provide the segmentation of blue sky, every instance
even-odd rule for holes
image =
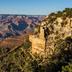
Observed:
[[[63,10],[64,8],[68,8],[68,7],[72,8],[72,0],[0,0],[0,14],[22,14],[35,15],[46,15],[50,13],[51,12],[58,11],[59,10]]]

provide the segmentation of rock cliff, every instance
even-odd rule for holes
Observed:
[[[72,15],[69,13],[72,13],[72,9],[70,8],[71,9],[66,8],[65,10],[54,13],[49,14],[45,19],[38,24],[39,26],[35,29],[36,31],[35,30],[36,34],[32,35],[29,36],[29,38],[32,43],[32,53],[42,54],[47,55],[52,55],[55,51],[55,46],[57,41],[61,39],[65,39],[67,37],[72,36]]]

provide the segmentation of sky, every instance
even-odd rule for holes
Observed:
[[[52,12],[58,11],[59,10],[63,10],[65,8],[72,8],[72,0],[0,0],[0,14],[21,14],[34,15],[47,15]]]

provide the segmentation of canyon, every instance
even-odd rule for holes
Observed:
[[[42,20],[45,16],[41,16],[27,15],[19,15],[5,14],[0,14],[0,40],[1,40],[8,37],[13,36],[19,36],[19,35],[32,33],[34,28],[35,28],[36,24],[38,24],[38,22]]]

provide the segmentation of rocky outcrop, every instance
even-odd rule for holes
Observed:
[[[46,44],[46,48],[47,54],[53,54],[55,49],[55,44],[58,40],[63,39],[65,39],[67,37],[72,36],[72,20],[71,22],[72,18],[67,18],[66,17],[65,22],[67,22],[67,24],[63,22],[65,21],[60,17],[61,18],[58,17],[53,23],[53,25],[52,25],[54,29],[50,35],[48,37]],[[51,26],[47,27],[50,28],[50,27]]]
[[[45,48],[45,44],[44,31],[43,27],[40,27],[40,33],[35,35],[31,35],[30,34],[29,39],[32,43],[32,53],[35,54],[35,53],[44,55]]]
[[[43,55],[52,55],[54,53],[55,49],[55,45],[58,40],[63,39],[64,39],[69,36],[72,36],[72,18],[69,14],[68,16],[68,10],[66,14],[66,12],[63,12],[59,13],[59,12],[55,14],[52,14],[46,17],[43,21],[39,23],[39,28],[40,26],[39,30],[40,28],[40,32],[39,32],[35,35],[30,35],[30,38],[29,36],[31,43],[32,41],[32,53],[38,53],[39,54],[40,53],[41,55],[41,52],[45,54]],[[39,35],[38,37],[34,37],[38,35]],[[62,16],[59,15],[60,13],[61,15]],[[44,51],[41,51],[42,50]]]

